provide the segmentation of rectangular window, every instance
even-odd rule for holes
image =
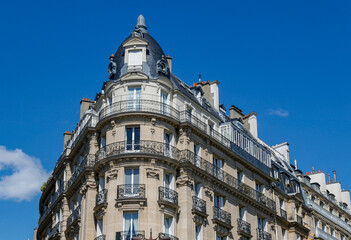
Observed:
[[[103,222],[100,218],[99,220],[98,218],[96,228],[97,228],[96,235],[97,237],[103,235]]]
[[[201,167],[201,155],[200,146],[199,144],[195,144],[194,142],[194,163],[197,167]]]
[[[226,240],[226,237],[224,236],[218,236],[216,233],[216,240]]]
[[[195,225],[195,240],[202,240],[202,225]]]
[[[264,193],[264,185],[256,182],[256,190],[257,192]]]
[[[164,133],[164,152],[165,156],[172,157],[173,157],[172,151],[173,149],[172,150],[173,135],[168,133]]]
[[[165,114],[169,112],[169,109],[167,108],[168,100],[168,94],[162,91],[161,90],[160,99],[160,110],[162,114]]]
[[[173,189],[173,175],[171,174],[164,174],[164,187],[167,188],[174,190]]]
[[[128,111],[139,111],[141,108],[141,87],[139,86],[137,87],[129,87],[128,90]]]
[[[128,52],[128,66],[138,66],[142,65],[142,50],[132,50]]]
[[[195,183],[194,186],[194,190],[195,196],[201,199],[202,198],[202,194],[201,192],[202,188],[201,183]]]
[[[258,218],[258,228],[264,231],[266,231],[267,220],[263,218],[259,217]]]
[[[124,190],[124,194],[126,197],[139,196],[140,192],[138,191],[140,190],[139,185],[139,168],[128,168],[124,170],[126,171],[125,172],[124,185],[125,183]]]
[[[124,212],[123,215],[123,229],[125,236],[124,240],[131,240],[132,238],[137,236],[139,228],[138,213],[139,212]]]
[[[214,200],[214,206],[218,208],[223,209],[224,205],[224,198],[221,196],[215,195]]]
[[[238,169],[237,176],[239,181],[244,183],[244,172]]]
[[[214,176],[217,177],[217,178],[222,180],[223,178],[223,169],[222,171],[223,165],[223,160],[219,159],[214,157],[213,160],[213,168]]]
[[[164,216],[164,233],[167,234],[173,235],[173,217],[168,216]]]
[[[282,229],[282,240],[287,240],[287,234],[285,229]]]
[[[243,207],[239,207],[239,218],[242,220],[246,221],[246,209]]]
[[[140,127],[127,127],[126,130],[126,150],[129,151],[135,151],[140,150]]]
[[[105,186],[105,181],[104,177],[99,177],[99,189],[97,190],[101,191],[104,190]]]

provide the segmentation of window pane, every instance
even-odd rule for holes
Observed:
[[[142,65],[142,51],[140,50],[132,50],[134,51],[129,51],[128,56],[128,65],[133,65],[131,66],[138,65]]]

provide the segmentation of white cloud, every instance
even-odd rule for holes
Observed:
[[[289,111],[285,110],[280,108],[281,109],[277,109],[275,110],[273,109],[269,109],[268,112],[269,115],[274,115],[282,117],[286,117],[289,116]]]
[[[9,150],[4,146],[0,146],[0,199],[13,199],[19,201],[27,200],[31,200],[34,196],[40,192],[40,188],[43,182],[47,181],[48,174],[41,164],[39,159],[28,155],[23,152],[19,149],[13,150]],[[5,170],[9,170],[9,174],[1,176],[1,171]]]

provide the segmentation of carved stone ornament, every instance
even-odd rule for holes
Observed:
[[[191,136],[191,130],[187,128],[183,129],[182,127],[179,131],[179,136],[180,134],[179,140],[181,144],[188,144],[186,145],[190,144]]]
[[[117,70],[117,64],[113,61],[114,57],[113,53],[109,58],[110,62],[108,66],[108,70],[109,74],[108,78],[111,79],[113,79],[115,77]]]
[[[203,216],[198,216],[200,215],[195,214],[193,218],[194,222],[202,225],[205,227],[208,223],[207,218]]]
[[[228,236],[230,232],[229,231],[228,229],[224,227],[217,224],[216,224],[214,228],[215,231],[221,235]]]
[[[115,136],[116,132],[116,124],[114,120],[113,121],[112,119],[111,124],[112,135]]]
[[[167,60],[166,60],[164,55],[162,55],[161,60],[160,58],[157,62],[157,72],[162,75],[167,76],[169,72],[169,68],[168,65]]]
[[[212,199],[213,189],[208,186],[204,186],[205,195],[211,199]]]
[[[159,180],[160,176],[160,170],[155,168],[146,168],[146,174],[148,178],[153,178]]]
[[[141,38],[142,36],[142,30],[136,27],[133,31],[132,34],[133,37],[137,37]]]
[[[155,128],[154,128],[156,124],[156,118],[152,118],[151,121],[151,126],[150,130],[153,135],[155,131]]]
[[[106,213],[106,208],[104,205],[103,207],[99,209],[100,210],[95,213],[95,217],[98,219],[102,219],[103,217]]]
[[[106,174],[106,181],[108,182],[112,180],[117,179],[118,171],[117,169],[111,169],[107,171]]]
[[[188,176],[182,176],[178,177],[178,178],[176,182],[177,187],[187,186],[191,188],[193,188],[193,179],[192,179]]]

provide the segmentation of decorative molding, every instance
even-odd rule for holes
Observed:
[[[151,125],[150,130],[153,135],[155,131],[156,119],[156,118],[152,118],[151,121]]]
[[[155,168],[146,168],[146,172],[147,178],[153,178],[159,180],[160,178],[160,170]]]
[[[187,186],[191,188],[192,190],[193,186],[193,179],[188,176],[180,176],[176,181],[176,182],[177,187]]]
[[[191,138],[192,134],[191,130],[188,128],[181,128],[179,131],[179,140],[181,144],[185,144],[189,145],[190,143]]]
[[[204,191],[206,196],[210,198],[212,201],[213,189],[212,188],[208,186],[204,186]]]
[[[107,171],[105,175],[106,175],[106,179],[107,183],[112,180],[118,179],[117,178],[118,174],[118,170],[116,169],[111,169]]]

